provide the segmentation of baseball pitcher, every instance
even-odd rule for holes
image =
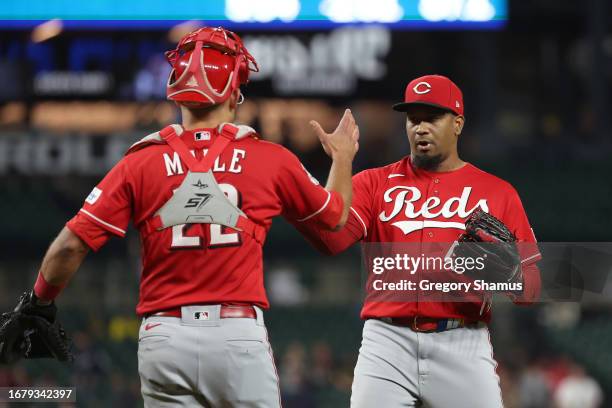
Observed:
[[[82,262],[89,250],[98,251],[112,236],[124,237],[130,220],[139,232],[142,245],[142,267],[137,314],[143,318],[139,334],[138,362],[142,393],[146,407],[242,407],[263,408],[280,407],[278,379],[262,313],[269,305],[263,285],[262,247],[273,217],[281,215],[298,224],[307,220],[323,230],[334,230],[346,222],[351,201],[351,165],[358,146],[358,129],[348,109],[334,133],[325,133],[315,121],[314,126],[325,150],[333,159],[326,188],[320,186],[294,155],[280,145],[261,140],[253,128],[234,124],[237,109],[243,98],[240,87],[248,82],[249,73],[259,68],[237,34],[221,28],[205,28],[187,34],[166,57],[173,68],[167,84],[167,96],[181,107],[182,125],[171,125],[136,142],[88,196],[79,212],[65,226],[46,253],[33,290],[22,297],[15,311],[5,314],[0,327],[0,360],[11,363],[21,357],[53,357],[63,360],[71,360],[68,338],[57,321],[55,299]]]
[[[458,155],[457,144],[464,125],[464,105],[461,91],[450,79],[434,74],[411,80],[406,89],[404,102],[394,105],[394,109],[406,113],[406,130],[411,150],[409,155],[395,163],[361,172],[353,177],[354,195],[349,220],[340,232],[327,232],[313,224],[298,226],[320,250],[332,254],[339,253],[354,243],[417,243],[422,246],[456,242],[453,253],[481,258],[487,280],[519,289],[506,292],[516,303],[531,303],[539,297],[540,278],[536,263],[540,258],[533,233],[516,190],[508,183],[461,160]],[[360,315],[365,321],[362,341],[352,387],[351,408],[385,407],[478,408],[502,408],[502,401],[498,377],[487,325],[491,317],[489,298],[486,294],[458,302],[428,299],[425,291],[417,285],[409,302],[367,296]],[[416,280],[430,278],[421,271]]]

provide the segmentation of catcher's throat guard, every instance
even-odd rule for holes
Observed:
[[[229,143],[235,139],[239,131],[239,127],[229,124],[223,124],[220,128],[219,136],[210,148],[202,161],[198,161],[189,151],[186,145],[177,135],[177,129],[182,132],[182,128],[177,126],[168,126],[159,132],[162,141],[168,144],[178,155],[188,169],[187,173],[179,188],[175,190],[173,196],[157,211],[153,217],[145,222],[145,232],[149,233],[184,224],[219,224],[251,235],[258,243],[263,244],[265,237],[265,228],[251,221],[244,212],[231,202],[221,190],[215,178],[211,169],[214,162]],[[133,145],[128,152],[135,150]]]

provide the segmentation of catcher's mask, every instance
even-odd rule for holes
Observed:
[[[167,98],[189,107],[204,107],[221,103],[228,99],[233,90],[248,82],[249,71],[257,72],[259,70],[255,60],[243,45],[242,41],[238,35],[221,27],[216,28],[205,27],[194,31],[183,37],[174,50],[167,51],[165,55],[173,69],[170,74],[167,85]]]

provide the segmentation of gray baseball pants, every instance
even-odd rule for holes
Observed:
[[[281,404],[277,374],[261,310],[256,308],[257,318],[219,318],[220,305],[182,307],[182,317],[151,316],[142,320],[139,334],[138,363],[141,385],[141,390],[145,407],[263,408],[280,408]]]
[[[436,333],[418,333],[407,327],[396,326],[371,318],[364,323],[362,344],[355,370],[351,400],[351,408],[371,408],[375,407],[394,408],[420,407],[427,408],[503,408],[498,374],[497,375],[487,326],[483,324]]]

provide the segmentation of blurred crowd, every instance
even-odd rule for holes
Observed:
[[[508,408],[596,408],[603,407],[604,394],[602,388],[598,382],[586,372],[584,368],[574,361],[566,356],[557,356],[544,359],[539,359],[515,371],[507,370],[500,366],[498,372],[501,379],[502,392],[504,396],[504,405]]]

